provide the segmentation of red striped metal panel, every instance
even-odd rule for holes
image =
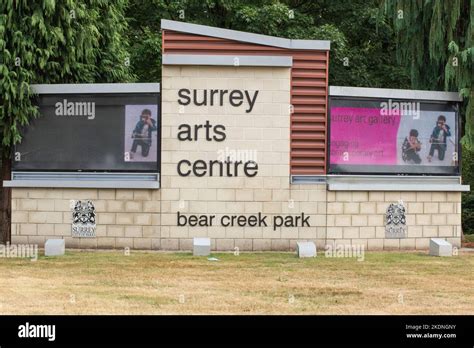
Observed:
[[[291,136],[290,164],[292,175],[317,175],[326,173],[327,133],[328,70],[329,56],[329,51],[311,50],[292,50],[199,35],[163,30],[163,39],[162,46],[164,54],[178,54],[247,55],[289,55],[293,57],[293,63],[291,74],[291,101],[294,111],[291,117]]]

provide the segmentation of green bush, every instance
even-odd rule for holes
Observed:
[[[474,234],[474,194],[471,190],[471,192],[462,193],[462,227],[464,234]],[[469,149],[465,146],[463,146],[462,151],[462,175],[463,183],[474,187],[474,151]]]

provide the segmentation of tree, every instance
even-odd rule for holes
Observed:
[[[462,229],[464,234],[474,234],[474,195],[470,192],[462,192]],[[474,182],[474,151],[466,146],[463,146],[462,159],[462,174],[463,182],[468,183],[472,185]]]
[[[130,27],[129,40],[132,44],[131,49],[132,53],[133,71],[138,77],[140,81],[161,81],[161,42],[160,23],[161,19],[169,19],[236,30],[297,39],[323,39],[332,40],[332,47],[339,47],[343,50],[345,43],[344,38],[337,28],[329,24],[322,26],[315,25],[312,17],[293,10],[290,6],[282,2],[273,0],[257,0],[253,1],[231,0],[179,0],[175,1],[157,0],[152,2],[144,0],[137,0],[132,3],[127,12]]]
[[[384,12],[396,31],[397,47],[397,55],[399,60],[409,66],[411,71],[411,83],[413,88],[422,89],[454,91],[459,92],[465,99],[464,135],[461,142],[469,148],[474,148],[474,96],[473,92],[474,72],[474,2],[470,0],[453,0],[449,1],[439,0],[384,0],[382,3]]]
[[[157,0],[153,1],[143,0],[134,0],[128,9],[127,14],[130,27],[129,40],[132,44],[132,54],[133,70],[141,81],[161,81],[161,45],[160,22],[162,18],[276,36],[298,39],[310,39],[331,40],[329,79],[330,84],[337,85],[376,87],[407,88],[409,84],[408,69],[395,62],[395,52],[394,33],[391,25],[379,22],[379,0],[356,0],[349,2],[326,0],[255,0],[251,1],[237,0],[179,0],[175,1]]]
[[[344,52],[336,52],[342,50],[339,46],[331,50],[330,70],[329,81],[331,85],[353,86],[383,88],[408,88],[410,82],[407,68],[397,62],[394,58],[396,54],[395,35],[392,25],[380,22],[379,0],[361,0],[343,1],[321,0],[315,1],[293,0],[288,2],[290,7],[304,14],[312,17],[315,24],[320,25],[333,25],[344,36],[345,40]]]
[[[11,154],[13,146],[21,140],[21,129],[28,124],[31,119],[38,115],[31,87],[33,83],[80,83],[103,82],[124,82],[134,78],[129,72],[126,40],[124,36],[127,26],[124,15],[128,0],[49,0],[37,1],[15,0],[1,0],[0,5],[0,85],[1,92],[0,107],[0,147],[3,175],[0,179],[0,189],[2,181],[7,179],[10,172]],[[11,212],[10,203],[10,190],[3,188],[3,202],[0,206],[0,226],[3,242],[8,241]]]

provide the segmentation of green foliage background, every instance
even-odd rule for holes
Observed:
[[[8,153],[12,145],[21,140],[21,127],[26,125],[31,118],[37,116],[30,85],[37,83],[61,83],[116,82],[133,80],[126,63],[128,44],[125,34],[127,27],[124,12],[128,3],[124,0],[44,0],[40,1],[20,0],[0,0],[0,86],[1,90],[0,111],[0,127],[1,145],[4,153]]]
[[[467,234],[474,234],[474,196],[471,192],[467,192],[462,194],[462,224],[463,232]],[[463,163],[462,172],[463,182],[468,183],[472,185],[474,184],[474,151],[464,145],[462,155]]]
[[[410,69],[411,83],[412,88],[421,89],[455,91],[460,93],[465,99],[462,112],[465,127],[464,128],[462,143],[471,150],[474,146],[474,93],[473,89],[474,79],[474,0],[386,0],[382,2],[385,15],[384,21],[391,23],[396,32],[397,52],[397,59]]]

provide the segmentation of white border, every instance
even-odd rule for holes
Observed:
[[[356,87],[334,86],[329,86],[329,97],[335,97],[339,96],[344,97],[380,98],[403,99],[418,100],[441,101],[447,101],[460,102],[464,99],[456,92],[429,91],[423,90],[409,90],[397,89],[375,88]]]

